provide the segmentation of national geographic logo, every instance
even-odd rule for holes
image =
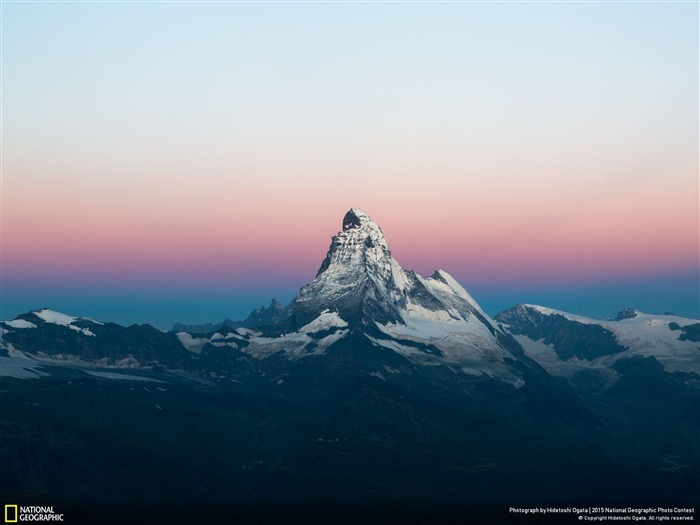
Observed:
[[[54,511],[53,506],[20,506],[16,504],[6,504],[4,510],[4,519],[5,523],[48,522],[64,522],[64,515]]]
[[[11,505],[7,504],[9,505],[5,505],[4,519],[6,523],[17,523],[18,519],[17,520],[18,512],[18,505]]]

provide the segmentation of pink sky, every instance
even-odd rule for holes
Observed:
[[[343,214],[352,206],[361,206],[382,226],[397,259],[406,266],[423,273],[439,267],[470,274],[482,281],[537,279],[548,277],[560,281],[694,269],[698,263],[697,196],[691,191],[680,191],[662,176],[630,185],[629,191],[616,190],[605,196],[595,187],[560,187],[543,192],[544,184],[516,183],[510,187],[480,187],[467,177],[442,186],[407,180],[398,191],[360,180],[356,191],[328,191],[321,178],[301,184],[270,181],[270,187],[250,187],[237,190],[235,184],[207,188],[187,187],[155,188],[135,182],[131,187],[113,188],[109,182],[101,189],[86,182],[71,188],[56,184],[44,191],[6,176],[4,191],[13,197],[4,203],[3,263],[6,276],[15,279],[70,279],[77,276],[99,279],[178,279],[215,282],[238,281],[240,275],[259,276],[272,273],[291,278],[314,273],[324,255],[331,237],[339,228]]]

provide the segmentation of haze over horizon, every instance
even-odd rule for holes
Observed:
[[[0,319],[42,307],[126,324],[147,322],[166,329],[176,322],[201,323],[240,318],[275,296],[285,304],[314,276],[347,209],[361,206],[382,228],[396,260],[424,276],[440,268],[455,276],[490,314],[526,301],[602,319],[629,305],[648,312],[700,317],[700,195],[698,147],[698,3],[546,4],[146,4],[14,3],[2,5],[2,290]]]

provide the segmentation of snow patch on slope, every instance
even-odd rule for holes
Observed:
[[[78,318],[47,309],[32,312],[38,317],[46,322],[59,325],[66,326],[70,326],[74,322],[78,320]]]
[[[34,379],[49,375],[39,370],[42,364],[41,362],[27,357],[16,355],[12,357],[0,356],[0,377],[11,377],[19,379]]]
[[[367,338],[375,345],[387,348],[405,357],[409,358],[413,361],[417,361],[423,364],[439,365],[440,363],[436,356],[425,352],[418,348],[400,343],[392,339],[381,339],[366,335]]]
[[[386,340],[370,338],[373,343],[392,349],[416,364],[443,364],[471,375],[483,375],[496,378],[518,387],[524,384],[518,372],[506,363],[505,359],[514,357],[500,345],[487,326],[473,315],[467,320],[443,320],[415,315],[407,315],[405,325],[400,324],[376,325],[380,330],[392,339]],[[429,354],[417,348],[398,343],[395,339],[429,345],[438,349],[443,355]]]
[[[331,312],[327,311],[322,312],[320,316],[298,330],[300,332],[305,334],[318,332],[331,329],[332,328],[344,328],[349,325],[339,316],[337,312]]]
[[[34,323],[21,319],[16,319],[11,321],[4,321],[3,323],[8,326],[18,329],[34,328],[38,327]]]
[[[525,304],[524,303],[524,307],[533,309],[545,315],[559,315],[569,320],[581,323],[582,324],[601,324],[601,321],[583,316],[581,316],[558,310],[550,308],[537,305]]]
[[[257,337],[251,340],[249,345],[243,349],[243,351],[257,358],[262,359],[281,352],[285,354],[291,359],[297,359],[313,355],[321,355],[333,344],[343,338],[350,330],[339,330],[320,339],[316,340],[306,334],[299,332],[295,332],[287,334],[274,338]]]
[[[104,324],[89,318],[80,318],[68,315],[48,309],[44,309],[31,312],[37,317],[48,323],[64,326],[88,336],[95,336],[95,333],[88,328],[83,328],[73,325],[77,321],[89,322],[97,325],[102,325]],[[21,322],[23,320],[16,320],[6,324]],[[37,326],[31,323],[33,328]]]
[[[348,333],[347,324],[336,312],[325,311],[315,319],[303,327],[298,331],[285,334],[278,337],[263,337],[259,335],[252,337],[249,345],[241,350],[259,359],[265,358],[280,352],[285,354],[291,359],[297,359],[313,355],[321,355],[333,344],[343,338]],[[310,334],[332,329],[337,328],[334,332],[315,340]]]
[[[668,372],[685,371],[700,373],[700,343],[691,341],[681,341],[678,337],[680,332],[671,330],[668,325],[674,322],[681,327],[691,325],[698,322],[677,316],[655,315],[638,312],[636,317],[618,321],[600,322],[603,327],[612,331],[620,344],[629,349],[617,357],[652,356],[656,358]]]
[[[90,336],[95,336],[95,335],[90,329],[86,328],[82,328],[72,325],[68,325],[68,328],[75,331],[82,333],[85,335]]]
[[[191,334],[184,332],[180,332],[176,334],[176,335],[180,341],[183,346],[189,351],[196,354],[201,354],[203,348],[210,340],[207,338],[194,338]]]

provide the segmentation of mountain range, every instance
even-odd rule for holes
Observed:
[[[539,306],[518,305],[491,318],[452,276],[440,269],[427,278],[402,268],[392,255],[380,227],[356,207],[345,216],[314,279],[285,308],[276,301],[251,313],[245,320],[203,325],[176,324],[168,333],[146,325],[122,326],[41,308],[0,324],[0,378],[3,398],[0,493],[77,504],[84,502],[157,503],[171,510],[176,502],[210,502],[271,513],[269,504],[293,505],[368,505],[366,514],[343,514],[366,522],[377,508],[403,509],[402,522],[440,516],[444,523],[454,517],[444,504],[478,506],[483,515],[506,522],[505,503],[552,504],[631,503],[694,503],[697,499],[700,476],[700,321],[671,315],[650,315],[627,308],[614,320],[599,321]],[[421,502],[428,506],[406,514],[406,502]],[[179,516],[162,510],[154,519]]]

